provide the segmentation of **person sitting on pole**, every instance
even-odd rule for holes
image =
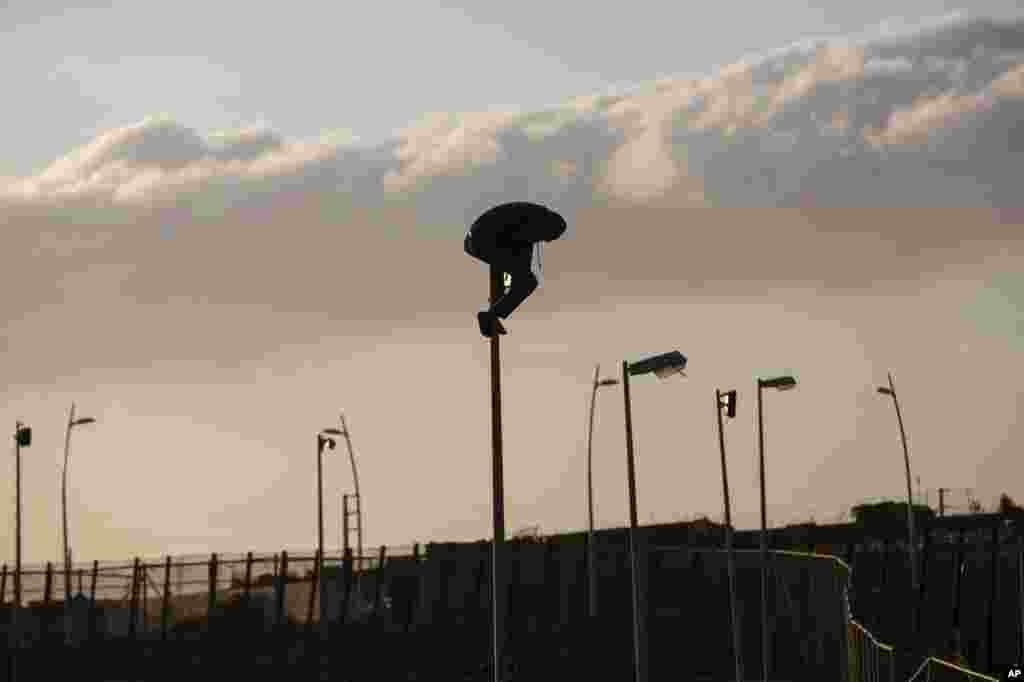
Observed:
[[[541,242],[551,242],[561,237],[567,229],[566,221],[561,215],[541,205],[528,202],[510,202],[491,208],[475,220],[467,232],[464,243],[466,253],[511,277],[511,283],[503,295],[491,306],[485,306],[477,315],[481,333],[485,338],[507,333],[499,320],[505,319],[541,285],[542,275]]]

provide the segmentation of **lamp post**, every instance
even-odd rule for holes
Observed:
[[[600,365],[595,366],[590,403],[587,448],[587,489],[588,511],[588,615],[592,618],[596,616],[597,610],[597,599],[594,536],[594,513],[592,467],[592,442],[594,418],[597,391],[599,387],[615,385],[619,383],[617,379],[611,378],[599,379]]]
[[[891,396],[894,404],[897,416],[904,456],[907,491],[907,508],[908,540],[911,568],[912,589],[916,595],[918,587],[916,549],[916,545],[912,496],[911,475],[906,437],[900,409],[893,382],[892,374],[888,373],[889,387],[877,387],[877,393]]]
[[[742,682],[741,643],[740,627],[738,622],[737,611],[735,577],[735,559],[733,545],[733,528],[731,522],[731,506],[727,473],[722,410],[726,410],[726,415],[731,419],[736,416],[737,390],[732,390],[724,393],[716,389],[716,413],[719,437],[721,460],[725,522],[725,539],[727,559],[730,607],[735,667],[736,682]]]
[[[627,466],[630,515],[629,547],[632,589],[634,662],[634,682],[646,682],[646,662],[641,645],[643,639],[640,596],[638,576],[636,544],[637,514],[636,488],[629,377],[653,372],[660,379],[667,378],[677,373],[682,374],[688,360],[678,351],[673,351],[633,363],[622,361],[622,380],[624,391],[625,423],[627,454]]]
[[[769,666],[769,639],[767,597],[767,531],[765,477],[764,438],[762,395],[764,388],[773,388],[780,391],[794,389],[797,381],[791,376],[781,376],[772,379],[757,379],[757,397],[759,460],[761,531],[760,538],[762,622],[762,665],[764,682],[768,682]]]
[[[16,451],[16,561],[14,581],[15,600],[14,619],[15,648],[20,650],[21,642],[21,634],[18,616],[21,609],[22,589],[21,549],[22,545],[21,538],[21,471],[20,448],[31,446],[31,428],[17,421],[15,437]]]
[[[323,610],[323,581],[322,572],[324,560],[323,488],[322,479],[322,455],[325,445],[332,450],[336,448],[336,440],[329,436],[339,436],[343,434],[339,429],[328,428],[320,431],[317,436],[317,469],[318,491],[317,506],[318,518],[318,552],[317,579],[318,583],[316,587],[322,610]]]
[[[343,413],[340,414],[341,432],[345,439],[351,465],[355,492],[357,524],[357,567],[357,581],[362,569],[363,545],[363,531],[362,498],[360,493],[359,482],[354,454],[351,443],[350,435],[345,420]]]
[[[96,419],[89,417],[75,419],[75,406],[72,402],[66,427],[64,454],[64,461],[62,473],[62,510],[65,598],[64,608],[65,616],[65,637],[69,642],[71,634],[70,629],[71,556],[68,543],[67,483],[67,475],[71,432],[73,427],[93,423]]]

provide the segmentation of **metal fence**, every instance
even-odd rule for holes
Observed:
[[[96,636],[127,636],[141,639],[166,638],[170,630],[195,625],[194,636],[203,636],[212,616],[223,614],[226,603],[242,598],[264,612],[263,624],[335,622],[375,617],[393,620],[405,629],[440,623],[468,623],[487,607],[489,562],[486,542],[474,547],[449,545],[381,547],[370,556],[328,554],[319,576],[315,552],[193,555],[127,563],[95,562],[90,566],[75,565],[72,575],[72,601],[62,610],[65,585],[61,566],[23,571],[22,602],[30,607],[17,631],[30,641],[61,635],[81,641]],[[761,594],[761,560],[758,550],[734,549],[737,614],[729,612],[727,554],[723,549],[641,545],[646,608],[644,640],[651,670],[669,670],[693,679],[739,668],[745,671],[744,679],[759,679],[766,668],[770,679],[832,679],[847,682],[894,682],[901,673],[893,645],[881,642],[851,609],[852,568],[847,562],[830,555],[780,550],[769,551],[767,593]],[[579,624],[586,609],[581,576],[585,575],[583,544],[574,542],[523,545],[508,559],[520,564],[512,612],[523,643],[534,634],[566,632]],[[598,541],[594,549],[602,628],[618,633],[618,623],[630,623],[629,563],[624,544]],[[924,660],[909,682],[979,681],[996,679],[934,657]],[[12,602],[13,576],[5,565],[0,571],[0,603]],[[733,647],[732,617],[740,624],[738,646]],[[761,624],[762,602],[769,616],[767,638]],[[613,637],[624,642],[631,639],[627,627]],[[315,586],[318,577],[324,587],[322,604]],[[686,642],[686,655],[680,655],[679,642]],[[392,597],[403,604],[392,610]],[[913,669],[904,662],[903,677]]]
[[[959,665],[933,657],[928,657],[921,665],[908,682],[1000,682],[998,678],[982,674],[968,669]]]

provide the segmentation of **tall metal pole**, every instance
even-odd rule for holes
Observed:
[[[492,430],[492,469],[493,525],[494,539],[492,545],[492,669],[494,682],[502,682],[502,652],[504,641],[504,585],[501,561],[505,539],[504,495],[503,484],[503,445],[502,436],[500,370],[500,335],[496,333],[490,339]],[[492,265],[490,269],[490,305],[494,305],[503,293],[503,272]]]
[[[897,415],[905,461],[906,479],[908,499],[907,506],[908,530],[908,540],[911,564],[911,571],[912,589],[916,595],[918,588],[918,564],[917,559],[912,495],[911,474],[909,462],[909,456],[904,426],[891,372],[889,372],[888,377],[890,389]]]
[[[22,514],[21,493],[21,464],[20,455],[22,422],[18,421],[16,425],[16,561],[14,586],[15,590],[15,608],[14,612],[15,628],[15,649],[21,649],[21,636],[20,625],[18,617],[21,609],[22,601],[22,586],[21,582],[22,574],[22,551],[21,518]]]
[[[358,554],[357,565],[360,573],[362,569],[363,545],[363,527],[362,504],[362,498],[360,493],[359,482],[354,454],[349,434],[343,413],[341,413],[340,418],[352,469],[356,503],[357,525],[357,550]]]
[[[760,539],[761,588],[762,662],[763,681],[768,682],[769,660],[769,640],[767,598],[767,530],[765,478],[764,439],[762,396],[763,389],[762,380],[758,378],[757,397],[758,432],[759,456],[760,498],[761,530]]]
[[[596,617],[597,607],[596,575],[595,562],[594,533],[594,513],[592,467],[592,441],[595,405],[599,378],[600,364],[595,367],[590,407],[587,449],[587,491],[588,513],[588,615],[592,618]]]
[[[71,636],[70,611],[70,554],[68,544],[67,484],[67,473],[71,431],[74,421],[75,404],[72,403],[66,428],[66,432],[64,452],[64,462],[62,472],[62,506],[64,569],[64,585],[65,589],[64,612],[65,635],[66,641],[70,643]]]
[[[322,458],[323,449],[326,442],[322,436],[318,434],[317,443],[317,481],[318,547],[317,560],[318,564],[316,568],[317,582],[316,588],[321,605],[323,602],[323,580],[322,576],[323,560],[324,529],[323,512]]]
[[[731,522],[731,508],[727,473],[721,399],[722,395],[720,390],[716,389],[716,411],[721,459],[725,520],[726,527],[725,531],[729,588],[730,609],[734,652],[736,682],[742,682],[741,646],[740,629],[738,621],[735,576],[735,559],[733,547],[733,530]]]
[[[628,485],[630,512],[629,548],[631,572],[632,590],[634,663],[634,682],[645,682],[640,642],[640,615],[636,542],[636,532],[638,524],[634,456],[629,379],[629,365],[627,361],[622,362],[622,377],[624,393]]]

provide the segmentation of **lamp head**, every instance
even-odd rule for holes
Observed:
[[[726,408],[726,417],[734,418],[736,414],[737,398],[737,390],[729,390],[731,391],[721,393],[719,408]]]
[[[94,423],[96,420],[90,417],[82,418],[77,419],[72,422],[72,426],[84,425],[85,424]]]
[[[620,382],[616,379],[612,378],[605,378],[598,381],[597,384],[599,386],[609,386],[616,385]]]
[[[677,350],[648,358],[628,365],[628,373],[632,376],[649,373],[653,373],[660,379],[666,378],[677,373],[682,374],[688,359]]]
[[[790,390],[796,387],[797,383],[794,377],[787,375],[768,379],[759,379],[758,381],[760,386],[764,388],[774,388],[781,391]]]
[[[877,390],[878,393],[886,395],[893,395],[893,394],[892,390],[886,387],[878,387]]]

